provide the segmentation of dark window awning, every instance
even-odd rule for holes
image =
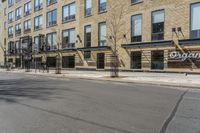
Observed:
[[[171,40],[164,40],[166,41],[162,41],[148,42],[142,42],[127,44],[122,44],[121,46],[126,49],[137,48],[143,48],[152,47],[159,46],[164,47],[169,46],[173,46],[173,41]]]
[[[83,48],[79,48],[76,50],[83,51],[108,51],[112,49],[108,46],[96,46],[98,47],[93,47]]]
[[[182,45],[198,45],[199,44],[200,46],[200,38],[196,38],[198,39],[187,39],[179,40],[179,44]]]

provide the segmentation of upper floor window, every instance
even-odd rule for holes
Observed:
[[[24,22],[24,33],[30,32],[31,30],[31,20],[30,19],[25,21]]]
[[[30,15],[31,9],[31,1],[27,3],[24,5],[24,16]]]
[[[92,7],[92,0],[85,0],[85,16],[90,16],[91,15]]]
[[[8,37],[13,37],[13,26],[9,27],[8,28]]]
[[[74,48],[75,46],[76,37],[75,32],[75,28],[71,28],[73,29],[68,29],[63,31],[62,36],[62,47],[63,49],[68,48]]]
[[[13,5],[14,4],[14,0],[8,0],[8,5],[9,7]]]
[[[47,14],[47,27],[53,26],[57,24],[57,10],[55,9],[56,10],[49,11]]]
[[[13,11],[12,11],[8,13],[8,21],[9,23],[13,21],[14,15]]]
[[[17,24],[16,23],[15,29],[15,33],[16,35],[20,35],[21,33],[21,23]]]
[[[106,46],[106,39],[107,41],[106,36],[106,23],[104,22],[100,23],[99,24],[99,46]]]
[[[57,0],[47,0],[47,6],[48,6],[57,2]]]
[[[152,38],[151,36],[152,40],[152,41],[159,40],[164,40],[164,28],[165,14],[164,10],[158,10],[160,11],[156,11],[152,12]]]
[[[34,30],[37,30],[42,29],[43,21],[43,16],[41,14],[40,16],[36,16],[34,19]]]
[[[195,3],[197,4],[192,4],[191,7],[191,27],[190,30],[191,28],[190,34],[191,38],[200,38],[200,3]]]
[[[99,0],[99,12],[105,12],[106,10],[107,4],[107,0]]]
[[[141,42],[142,40],[142,15],[135,15],[131,17],[131,42]]]
[[[34,10],[37,11],[42,9],[42,0],[34,0]]]
[[[22,15],[22,8],[20,7],[16,9],[15,14],[16,20],[20,19]]]
[[[84,27],[84,45],[86,48],[91,47],[91,25],[88,25]]]
[[[65,22],[70,21],[75,19],[76,13],[76,6],[75,2],[70,4],[69,4],[65,6],[63,6],[63,22]]]
[[[53,50],[57,49],[57,33],[55,32],[53,33],[51,33],[47,34],[47,47],[48,45],[47,50]]]

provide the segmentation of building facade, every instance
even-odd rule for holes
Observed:
[[[7,35],[6,28],[6,20],[7,22],[6,13],[7,15],[6,11],[6,7],[7,5],[5,0],[1,0],[0,3],[0,19],[1,17],[0,26],[0,66],[3,66],[5,61],[6,42]]]
[[[51,68],[57,67],[59,62],[63,69],[82,69],[105,70],[112,68],[113,54],[117,55],[119,68],[120,70],[143,71],[164,71],[187,72],[200,72],[200,0],[111,0],[25,0],[9,0],[6,2],[7,8],[7,29],[6,34],[7,62],[12,62],[15,67],[23,67],[34,61],[36,65],[42,63],[47,65]]]

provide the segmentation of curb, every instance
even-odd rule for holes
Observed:
[[[143,84],[148,85],[154,85],[168,87],[186,88],[195,89],[200,89],[200,87],[194,86],[185,85],[175,84],[171,84],[170,82],[166,83],[162,82],[164,83],[159,83],[153,82],[155,83],[150,82],[146,82],[134,81],[128,81],[130,80],[124,81],[126,80],[113,79],[109,78],[103,79],[103,77],[99,78],[93,78],[85,77],[71,76],[67,77],[66,75],[55,75],[57,74],[53,75],[49,74],[44,75],[39,73],[40,74],[30,73],[21,72],[9,71],[5,71],[3,72],[10,73],[15,73],[27,75],[33,75],[38,76],[45,77],[49,76],[48,77],[58,78],[62,78],[65,77],[69,79],[76,79],[91,80],[106,81],[119,82],[124,83],[135,84],[139,85]]]

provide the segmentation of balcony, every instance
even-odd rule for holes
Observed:
[[[15,32],[15,36],[17,36],[21,35],[21,28],[20,30],[16,30]]]
[[[53,4],[57,2],[57,0],[48,0],[47,3],[48,6]]]
[[[31,11],[29,10],[24,12],[24,16],[26,16],[30,15]]]
[[[11,34],[8,34],[8,38],[12,38],[13,37],[13,33],[9,33]]]
[[[34,29],[35,31],[40,30],[42,29],[42,25],[38,25],[40,26],[35,26]]]
[[[76,16],[75,14],[73,15],[64,17],[63,22],[63,23],[66,22],[74,21]]]
[[[51,27],[57,25],[57,21],[51,21],[50,23],[49,21],[47,27]]]
[[[31,32],[31,28],[27,28],[29,29],[24,29],[24,34],[30,33]]]
[[[75,43],[67,43],[69,44],[64,44],[62,45],[62,49],[74,49],[75,47]]]

